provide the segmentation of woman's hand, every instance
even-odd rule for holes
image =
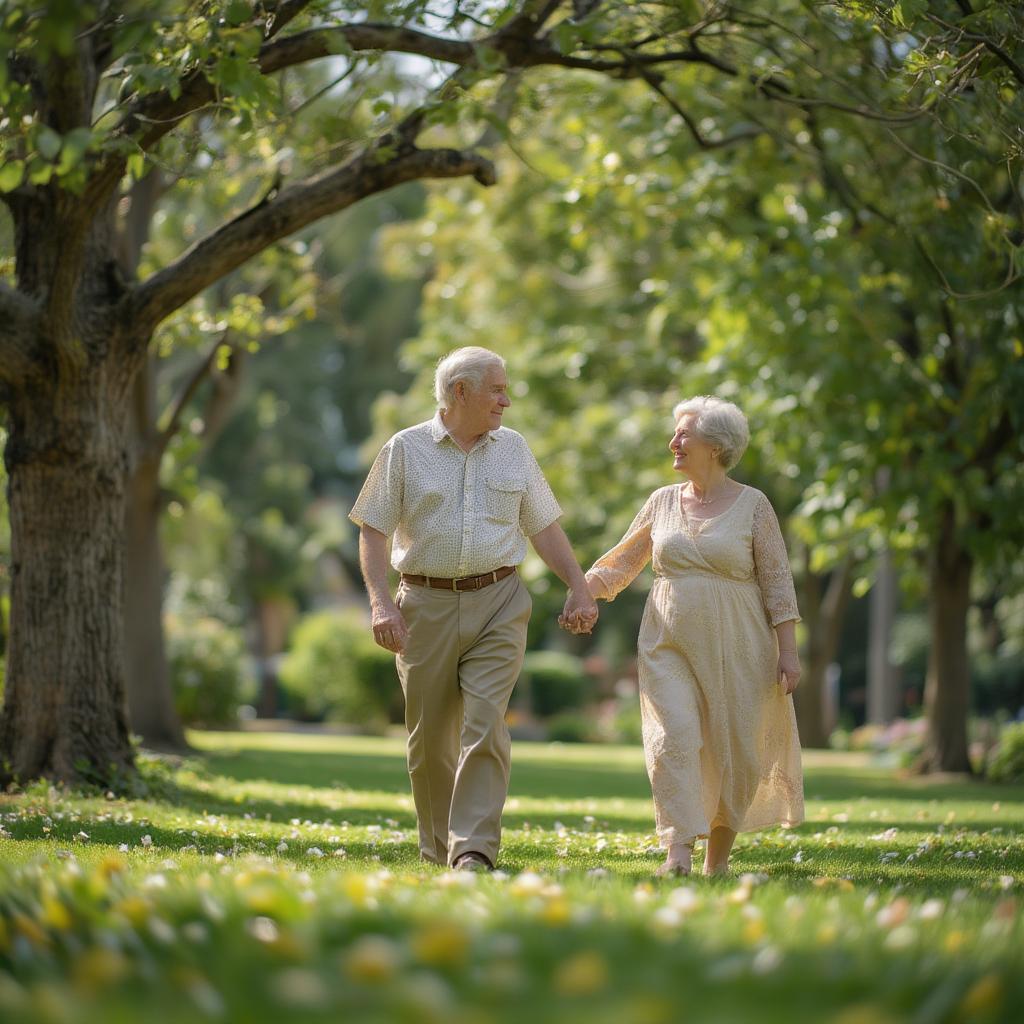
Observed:
[[[571,633],[578,635],[587,635],[591,633],[599,615],[596,602],[586,587],[581,594],[570,587],[563,610],[558,619],[558,624],[564,629]]]
[[[788,695],[793,693],[799,683],[801,675],[801,666],[798,653],[794,650],[780,650],[778,662],[777,681],[782,688],[784,693]]]

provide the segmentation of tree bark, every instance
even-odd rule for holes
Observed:
[[[12,545],[11,628],[4,705],[0,720],[1,778],[24,781],[38,777],[115,786],[134,770],[134,756],[129,733],[124,684],[121,585],[126,459],[124,401],[109,393],[118,386],[99,366],[75,380],[21,394],[12,407],[5,458],[8,475]]]
[[[896,614],[897,580],[888,549],[881,556],[875,582],[870,593],[867,681],[867,722],[877,724],[886,725],[899,715],[901,704],[896,671],[890,660],[889,649],[893,621]]]
[[[277,673],[277,661],[285,646],[292,607],[288,599],[268,597],[258,600],[255,611],[259,689],[257,712],[260,718],[276,718],[279,710],[280,696]]]
[[[178,400],[166,428],[158,429],[155,399],[156,357],[150,357],[136,379],[132,423],[134,456],[132,473],[127,490],[125,521],[125,607],[127,694],[132,727],[149,746],[180,751],[190,749],[175,706],[173,686],[167,655],[163,622],[163,602],[167,573],[160,532],[163,504],[160,469],[167,441],[177,432],[182,412],[195,391],[194,387],[210,378],[216,347],[195,371],[192,380]],[[202,439],[205,452],[226,422],[238,390],[245,354],[240,348],[233,351],[227,369],[213,374],[211,392],[204,406]]]
[[[162,507],[159,471],[163,449],[156,424],[156,357],[148,357],[133,383],[130,419],[130,476],[126,490],[124,599],[126,687],[131,728],[148,746],[179,751],[189,749],[175,708],[162,621],[165,566],[159,535]],[[135,278],[143,247],[149,237],[152,217],[166,186],[161,171],[155,170],[133,185],[128,197],[128,211],[120,222],[116,241],[119,261],[128,279]]]
[[[804,584],[801,604],[807,636],[804,653],[805,675],[795,694],[795,708],[801,744],[804,748],[823,748],[828,746],[828,740],[835,723],[828,720],[825,692],[828,667],[835,659],[850,591],[851,564],[847,561],[832,571],[825,586],[821,576],[808,571],[804,574]]]
[[[125,605],[125,655],[128,705],[132,730],[143,738],[147,746],[181,751],[189,748],[174,704],[172,683],[166,652],[162,618],[165,580],[165,565],[159,535],[162,502],[159,475],[159,460],[149,457],[139,462],[130,478],[125,508],[124,533],[126,555],[124,581]]]
[[[940,528],[933,548],[930,567],[930,593],[929,614],[931,646],[925,688],[925,704],[927,719],[926,747],[918,766],[922,771],[971,772],[967,735],[970,677],[967,650],[967,618],[970,602],[970,588],[973,565],[972,558],[959,539],[953,505],[948,503],[942,510]]]

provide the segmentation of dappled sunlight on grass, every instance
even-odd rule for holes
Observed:
[[[777,1021],[978,1021],[1011,1019],[1024,1003],[1019,887],[1024,883],[1024,806],[1020,789],[964,784],[918,784],[845,755],[814,754],[807,759],[808,822],[795,829],[740,835],[729,879],[656,882],[650,877],[661,856],[653,836],[653,812],[639,748],[517,744],[499,870],[495,876],[458,875],[420,862],[401,739],[278,734],[192,733],[197,755],[183,761],[147,758],[142,770],[151,792],[137,799],[65,791],[40,784],[2,798],[0,814],[0,1019],[101,1024],[121,1020],[334,1020],[346,1015],[364,1021],[675,1021],[682,1007],[699,1018]]]

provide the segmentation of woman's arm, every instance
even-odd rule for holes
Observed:
[[[636,578],[652,556],[652,529],[654,514],[655,495],[652,495],[646,502],[621,540],[598,560],[586,574],[586,581],[593,597],[610,601]]]
[[[757,581],[759,585],[766,614],[777,635],[779,651],[777,681],[787,694],[791,694],[799,683],[801,669],[795,634],[796,622],[800,619],[791,569],[783,538],[776,514],[767,498],[762,494],[755,509],[752,532],[753,556]]]

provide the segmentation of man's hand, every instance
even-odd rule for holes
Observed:
[[[560,524],[556,521],[530,538],[535,549],[543,560],[569,588],[564,608],[558,620],[560,626],[570,632],[578,634],[583,633],[589,634],[597,620],[598,614],[596,603],[591,595],[585,579],[576,561],[568,540]]]
[[[408,628],[399,609],[392,600],[372,605],[372,627],[374,638],[376,643],[387,650],[397,654],[403,652],[408,636]]]
[[[562,614],[558,617],[558,622],[561,627],[574,634],[590,634],[597,621],[599,613],[596,602],[590,594],[589,589],[580,590],[569,588]]]

